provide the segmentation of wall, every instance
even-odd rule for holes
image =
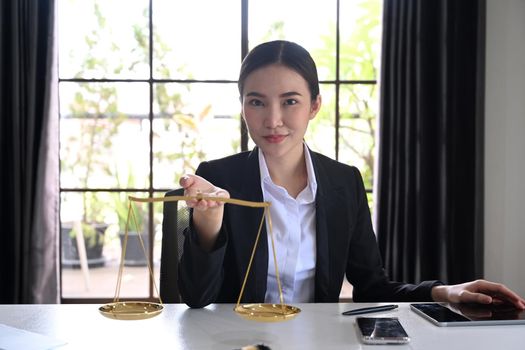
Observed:
[[[485,241],[485,278],[504,283],[525,297],[525,0],[487,0],[486,80],[485,111]]]

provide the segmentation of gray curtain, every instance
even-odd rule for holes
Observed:
[[[378,240],[385,266],[391,278],[398,281],[415,282],[432,279],[440,279],[448,283],[457,283],[481,277],[483,273],[483,210],[484,78],[485,0],[479,0],[384,0],[381,84],[377,226]]]
[[[59,303],[58,206],[59,189],[58,184],[58,120],[55,24],[55,0],[2,0],[0,6],[0,201],[0,221],[2,225],[0,229],[0,304],[21,303]]]

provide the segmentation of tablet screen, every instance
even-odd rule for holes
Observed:
[[[460,325],[485,325],[502,324],[525,324],[525,310],[519,310],[510,305],[493,305],[471,304],[426,303],[419,304],[411,304],[412,310],[436,324],[441,326]]]

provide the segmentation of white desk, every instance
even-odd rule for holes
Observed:
[[[375,316],[397,316],[412,339],[408,345],[363,345],[358,339],[354,324],[355,316],[342,316],[340,312],[353,308],[368,306],[376,304],[334,304],[295,304],[303,310],[295,319],[278,323],[261,323],[242,319],[233,312],[233,305],[213,305],[203,309],[190,309],[183,304],[167,304],[159,316],[146,320],[132,321],[112,320],[101,315],[98,310],[99,305],[0,305],[0,323],[10,326],[58,338],[68,343],[59,349],[233,349],[247,345],[264,343],[273,350],[303,349],[370,349],[374,350],[431,349],[525,349],[525,326],[516,325],[442,328],[435,326],[411,311],[408,304],[400,303],[400,309],[389,312],[369,314]]]

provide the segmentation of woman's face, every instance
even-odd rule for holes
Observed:
[[[262,150],[266,158],[285,158],[292,161],[299,159],[303,151],[302,143],[309,121],[315,117],[321,105],[320,95],[312,102],[310,92],[306,80],[295,71],[283,65],[274,64],[254,70],[246,79],[242,99],[242,114],[245,120],[252,139]]]

